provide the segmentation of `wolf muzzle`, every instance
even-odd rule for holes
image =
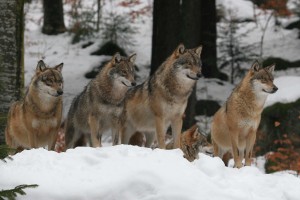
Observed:
[[[279,88],[274,85],[273,90],[272,88],[272,93],[275,93],[278,89]]]
[[[63,94],[63,90],[59,89],[61,90],[57,90],[57,96],[61,96]]]
[[[136,82],[132,82],[131,85],[132,86],[136,86]]]

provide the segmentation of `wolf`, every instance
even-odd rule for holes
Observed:
[[[210,146],[210,145],[207,140],[207,137],[202,134],[199,130],[196,124],[190,128],[182,133],[181,136],[181,141],[180,148],[183,152],[184,154],[184,158],[185,158],[191,162],[195,160],[195,159],[199,159],[199,154],[200,152],[204,152],[204,148]],[[171,141],[171,142],[167,144],[166,149],[172,149],[173,145],[173,141]]]
[[[228,151],[231,150],[234,160],[234,166],[238,168],[242,168],[242,161],[245,157],[245,165],[247,166],[251,165],[251,160],[253,148],[256,138],[256,133],[261,117],[264,105],[268,95],[276,92],[278,89],[273,82],[273,73],[275,68],[275,64],[268,66],[264,68],[260,67],[258,62],[256,60],[245,76],[232,92],[227,101],[214,115],[211,126],[211,133],[214,150],[214,156],[218,156],[222,159],[223,155]]]
[[[145,143],[144,138],[144,134],[140,132],[138,132],[138,131],[134,133],[131,137],[129,141],[129,144],[134,146],[138,146],[142,147]]]
[[[62,99],[63,89],[63,80],[62,73],[63,63],[60,64],[52,68],[46,66],[44,62],[40,60],[37,65],[34,76],[33,76],[23,99],[17,101],[11,105],[8,115],[8,120],[5,132],[5,137],[7,145],[14,148],[32,148],[43,147],[47,145],[49,150],[54,150],[58,130],[61,124],[63,103]]]
[[[136,53],[128,57],[123,57],[117,52],[108,63],[101,69],[97,75],[85,88],[78,96],[74,98],[67,116],[65,127],[65,136],[66,148],[74,148],[77,141],[81,138],[83,134],[90,135],[91,143],[92,147],[98,147],[102,146],[101,141],[101,137],[103,132],[110,129],[112,130],[112,136],[113,144],[115,145],[119,143],[119,118],[121,113],[122,113],[125,95],[129,88],[135,86],[136,84],[134,76],[134,64],[136,57]]]
[[[192,49],[186,49],[183,44],[180,44],[173,53],[169,56],[165,62],[161,64],[154,74],[149,77],[145,82],[128,91],[126,95],[124,112],[121,117],[121,130],[122,144],[128,144],[131,136],[137,131],[145,133],[146,141],[145,147],[150,147],[155,137],[155,131],[159,147],[159,148],[165,149],[165,132],[171,123],[172,135],[174,139],[174,146],[179,149],[180,145],[180,135],[182,127],[182,117],[186,108],[188,99],[196,82],[202,75],[201,71],[202,67],[200,56],[201,56],[202,46]]]

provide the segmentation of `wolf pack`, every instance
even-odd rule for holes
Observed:
[[[239,84],[234,89],[223,106],[215,113],[211,125],[211,145],[196,125],[183,132],[182,131],[183,120],[189,97],[198,79],[202,77],[202,65],[201,58],[202,46],[187,50],[183,44],[179,44],[172,54],[160,65],[153,75],[149,76],[144,82],[138,85],[135,80],[135,67],[136,53],[124,58],[118,52],[112,58],[73,100],[64,123],[63,129],[65,134],[65,150],[79,146],[102,147],[102,134],[111,130],[112,145],[127,144],[135,144],[140,146],[151,147],[155,146],[162,149],[170,149],[179,148],[183,151],[185,159],[192,161],[198,158],[200,150],[207,146],[213,148],[213,155],[222,158],[228,151],[232,154],[235,167],[241,168],[245,159],[244,165],[251,166],[252,153],[256,138],[256,132],[259,125],[264,105],[268,95],[279,90],[273,83],[273,75],[275,64],[263,68],[256,60]],[[63,63],[53,67],[48,67],[42,60],[37,63],[35,73],[22,99],[13,103],[9,110],[5,136],[7,145],[16,149],[28,149],[48,146],[49,151],[54,149],[58,133],[62,123],[63,97],[63,86],[64,82],[62,74]],[[166,132],[171,129],[172,140],[166,145]]]

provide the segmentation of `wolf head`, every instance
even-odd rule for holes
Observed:
[[[62,95],[63,93],[63,78],[61,72],[63,67],[63,63],[60,64],[52,68],[46,67],[45,63],[41,60],[40,60],[37,65],[35,75],[33,80],[34,86],[36,86],[40,92],[45,93],[43,94],[49,95],[54,97],[58,97]]]
[[[209,144],[207,140],[207,137],[200,133],[198,128],[196,124],[189,129],[183,133],[185,138],[185,139],[189,145],[190,146],[196,149],[208,146]]]
[[[202,46],[192,49],[185,49],[184,45],[180,44],[173,53],[172,57],[174,60],[173,66],[179,77],[186,79],[198,80],[202,75],[201,71],[202,69],[202,65],[201,58],[200,60],[202,50]]]
[[[136,85],[136,83],[134,77],[134,63],[136,59],[136,54],[133,54],[128,57],[129,58],[123,57],[118,53],[116,53],[112,58],[110,62],[110,66],[109,75],[112,79],[118,83],[127,87],[131,87]]]
[[[249,72],[251,77],[251,82],[255,91],[259,92],[268,93],[275,93],[278,89],[274,83],[273,84],[274,78],[272,74],[273,73],[275,68],[275,64],[262,68],[260,67],[258,62],[256,61],[252,66]]]

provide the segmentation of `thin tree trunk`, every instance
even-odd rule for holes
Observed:
[[[97,0],[97,19],[96,28],[98,32],[100,30],[100,26],[101,12],[102,9],[101,0]]]
[[[4,144],[4,130],[6,126],[7,114],[10,106],[12,102],[21,98],[22,94],[22,89],[24,86],[24,56],[23,58],[24,50],[23,44],[24,24],[23,12],[24,0],[0,0],[0,10],[1,8],[0,17],[1,24],[0,33],[0,66],[1,64],[0,73],[0,144]]]
[[[43,0],[44,17],[44,21],[42,29],[42,33],[50,35],[54,35],[65,32],[66,30],[64,22],[63,7],[62,0]]]
[[[216,62],[216,15],[215,0],[154,0],[153,19],[152,55],[151,66],[151,74],[153,74],[159,65],[169,56],[179,43],[183,43],[188,48],[194,48],[202,44],[203,46],[202,56],[203,66],[202,70],[205,77],[218,77],[219,73]],[[196,87],[195,87],[189,99],[185,114],[183,129],[187,129],[195,123],[195,112],[197,100],[196,95]]]
[[[182,3],[182,27],[183,43],[185,44],[186,48],[194,48],[202,44],[203,44],[201,38],[202,33],[202,29],[201,12],[200,13],[202,1],[196,0],[184,0]],[[192,93],[189,98],[186,110],[185,111],[185,117],[183,123],[183,130],[185,130],[189,128],[194,124],[196,123],[195,117],[196,115],[196,106],[197,102],[196,89],[196,84],[195,86]]]

